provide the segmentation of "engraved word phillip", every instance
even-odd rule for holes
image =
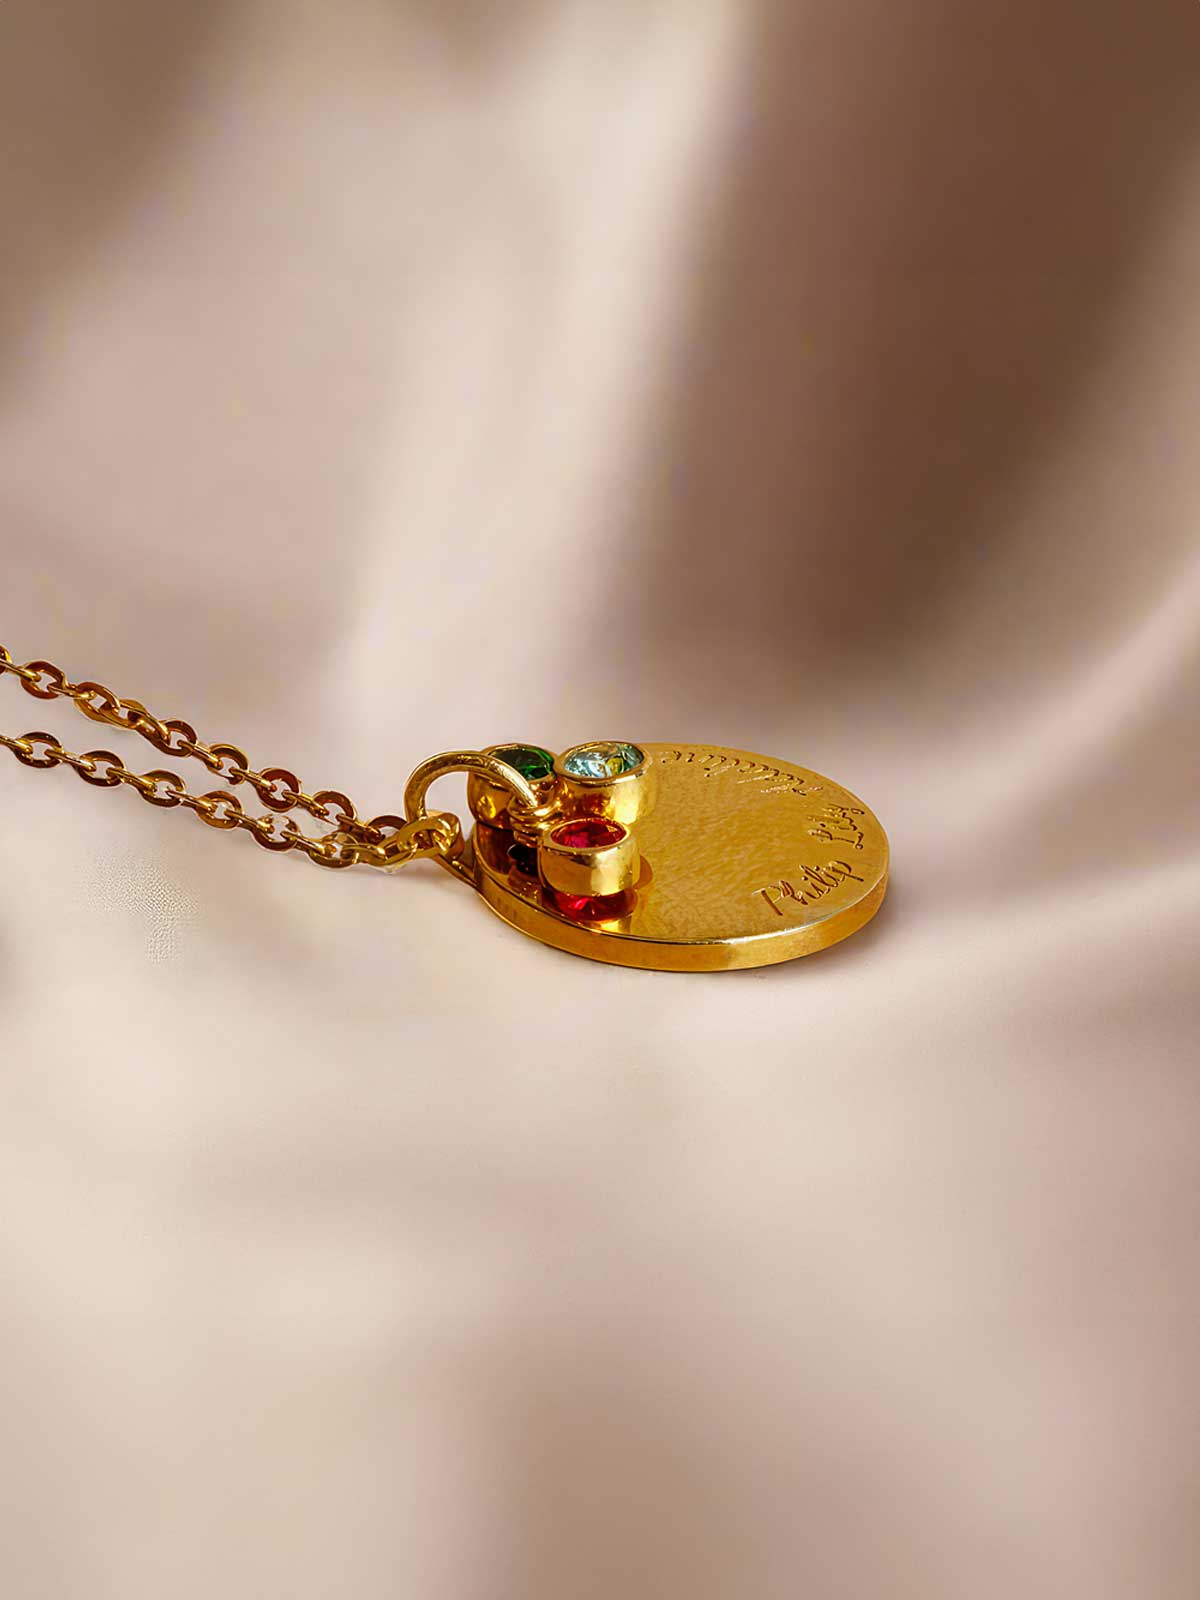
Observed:
[[[863,882],[862,878],[853,872],[849,863],[844,861],[832,861],[819,868],[801,866],[798,883],[783,880],[755,891],[780,918],[785,916],[785,902],[789,900],[800,906],[807,906],[816,902],[848,880]]]

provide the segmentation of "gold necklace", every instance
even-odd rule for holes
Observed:
[[[0,644],[0,668],[38,700],[67,698],[90,720],[139,734],[164,755],[195,758],[227,787],[194,795],[178,775],[160,768],[138,774],[108,749],[74,754],[45,731],[0,739],[22,764],[35,768],[71,767],[83,780],[102,789],[126,785],[155,807],[188,809],[213,829],[246,831],[266,851],[300,851],[318,865],[335,870],[360,865],[391,871],[418,859],[431,859],[473,887],[504,921],[548,945],[604,962],[659,970],[706,971],[765,965],[812,953],[850,936],[874,916],[886,893],[889,855],[887,837],[874,815],[850,791],[807,769],[724,747],[594,740],[556,756],[536,744],[512,743],[436,755],[415,768],[405,788],[404,813],[361,818],[347,795],[335,790],[306,791],[293,771],[279,767],[255,769],[239,746],[202,741],[188,722],[155,717],[143,704],[89,680],[73,682],[53,663],[37,659],[20,666]],[[467,802],[476,824],[467,838],[456,815],[427,809],[426,794],[436,779],[451,771],[468,774]],[[255,791],[267,814],[251,816],[231,790],[244,784]],[[328,827],[316,836],[302,831],[295,812]]]

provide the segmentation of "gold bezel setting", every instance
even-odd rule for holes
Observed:
[[[498,782],[485,775],[473,773],[467,779],[467,805],[477,821],[492,827],[511,829],[526,826],[530,819],[528,808],[524,807],[509,785]],[[548,805],[557,789],[554,754],[540,746],[524,741],[508,741],[487,747],[484,754],[502,762],[526,781],[537,798],[539,807]]]
[[[583,817],[560,821],[544,830],[537,846],[537,866],[543,883],[558,894],[585,899],[607,899],[635,887],[640,871],[640,855],[635,838],[623,824],[605,818]]]
[[[592,741],[572,747],[557,758],[555,768],[563,810],[573,814],[601,817],[630,827],[653,808],[656,788],[654,768],[643,746],[627,741]],[[571,769],[570,763],[584,756],[610,752],[615,756],[617,752],[634,752],[640,759],[634,764],[621,766],[617,771],[588,773]]]

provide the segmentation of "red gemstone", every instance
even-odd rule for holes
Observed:
[[[631,909],[635,896],[629,891],[604,897],[587,897],[567,894],[549,889],[548,896],[560,912],[576,921],[595,922],[614,919],[625,915]]]
[[[569,849],[589,850],[617,844],[625,837],[625,829],[619,824],[604,819],[584,818],[563,824],[553,831],[552,839],[555,844]]]

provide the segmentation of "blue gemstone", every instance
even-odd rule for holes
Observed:
[[[571,752],[563,762],[563,770],[571,776],[594,780],[602,780],[616,778],[641,765],[645,759],[643,751],[631,744],[618,741],[605,741],[581,747]]]

